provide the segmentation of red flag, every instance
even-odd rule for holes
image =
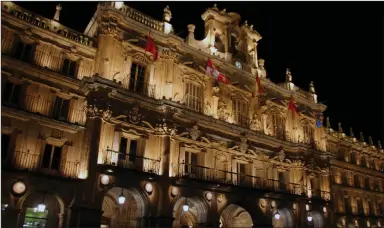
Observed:
[[[264,92],[264,90],[261,84],[260,79],[258,76],[258,74],[256,74],[256,81],[258,88],[258,94],[263,94]]]
[[[295,105],[292,96],[288,106],[288,110],[290,110],[298,114],[299,116],[300,114],[297,109]]]
[[[214,66],[211,60],[209,58],[208,60],[206,70],[206,74],[208,74],[212,76],[216,81],[221,82],[225,84],[229,84],[230,83],[229,79],[219,72]]]
[[[154,58],[154,60],[157,60],[157,49],[155,44],[153,40],[150,35],[149,35],[147,39],[145,50],[146,51],[148,51],[153,54]]]

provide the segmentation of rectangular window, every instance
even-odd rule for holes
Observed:
[[[280,115],[278,114],[273,114],[272,117],[272,134],[278,138],[281,139],[285,138],[284,137],[284,128],[283,121]]]
[[[6,161],[5,160],[7,156],[8,151],[10,142],[10,135],[6,134],[2,134],[1,143],[1,157],[2,161]]]
[[[122,136],[120,140],[119,153],[119,159],[122,160],[126,160],[126,157],[128,157],[128,161],[133,162],[135,162],[137,155],[137,140],[134,140],[123,137]]]
[[[245,182],[246,176],[246,168],[245,164],[241,163],[237,163],[237,173],[238,183],[240,183]]]
[[[42,163],[42,168],[45,168],[55,170],[59,170],[60,168],[61,157],[62,151],[62,147],[55,146],[47,143],[45,146]]]
[[[19,59],[20,60],[25,62],[29,62],[32,60],[33,46],[29,44],[26,44],[22,42],[19,42],[16,47],[15,54],[14,53],[15,58]]]
[[[189,108],[198,112],[202,112],[203,110],[203,96],[201,86],[197,85],[194,83],[186,83],[185,92],[186,90],[185,97],[185,105]]]
[[[72,61],[68,59],[65,59],[63,65],[62,69],[62,73],[67,76],[69,76],[75,78],[76,74],[77,67],[77,63],[76,61]]]
[[[360,188],[359,176],[358,175],[354,175],[354,185],[355,187]]]
[[[189,152],[185,152],[185,172],[188,173],[196,174],[197,172],[198,159],[198,155],[197,153]]]
[[[357,210],[358,214],[360,214],[364,213],[363,205],[361,199],[357,199],[356,202],[357,206]]]
[[[247,127],[248,125],[248,119],[247,117],[248,113],[247,104],[244,100],[234,99],[232,102],[233,115],[235,123],[236,123],[242,126]]]
[[[70,100],[66,100],[62,98],[58,97],[56,97],[56,98],[53,111],[53,118],[59,120],[63,121],[67,121],[69,110],[69,104]]]
[[[344,205],[345,213],[350,213],[348,214],[352,213],[352,211],[350,203],[349,198],[344,198]]]
[[[132,63],[131,68],[130,78],[129,83],[129,90],[135,92],[140,93],[144,93],[145,86],[145,70],[144,66],[134,63]]]
[[[15,105],[19,104],[21,92],[21,85],[12,83],[13,82],[7,81],[5,83],[4,90],[2,94],[2,98],[3,102],[7,104],[11,104]]]

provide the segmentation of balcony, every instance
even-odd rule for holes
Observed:
[[[3,99],[2,105],[6,107],[23,110],[24,111],[35,114],[51,118],[60,121],[78,125],[85,126],[86,118],[85,110],[73,109],[66,110],[62,108],[57,108],[55,105],[55,101],[47,100],[39,96],[35,96],[23,94],[13,94],[9,100],[4,100],[4,94]]]
[[[204,109],[204,107],[203,98],[201,97],[194,96],[187,94],[186,94],[183,102],[187,108],[191,110],[199,113],[203,113]]]
[[[80,79],[84,76],[90,76],[92,73],[90,68],[88,69],[82,66],[78,61],[76,62],[73,61],[71,65],[66,64],[65,61],[69,61],[62,55],[58,56],[53,55],[50,53],[43,51],[35,50],[29,53],[25,52],[21,54],[14,51],[13,41],[5,38],[2,41],[2,54],[13,59],[26,63],[30,64],[43,69],[60,74],[69,78]]]
[[[211,182],[217,184],[229,185],[264,190],[297,195],[300,195],[305,192],[304,189],[305,187],[301,185],[292,183],[284,183],[277,180],[267,179],[228,171],[219,170],[211,168],[195,165],[182,163],[177,166],[179,167],[176,178]]]
[[[108,166],[115,166],[124,169],[134,170],[142,172],[155,174],[159,175],[160,164],[160,160],[150,159],[152,158],[143,157],[135,155],[125,154],[112,150],[109,149],[105,150],[100,158],[98,163],[101,165]]]
[[[143,81],[135,79],[136,78],[126,77],[120,82],[124,89],[130,92],[135,93],[148,97],[154,98],[158,98],[157,90],[156,89],[156,85],[152,85]]]
[[[30,150],[24,151],[19,151],[15,150],[11,158],[12,159],[3,161],[3,167],[6,168],[26,171],[44,174],[66,178],[73,179],[78,179],[79,174],[80,170],[80,165],[79,161],[66,161],[62,160],[58,161],[58,165],[57,168],[46,168],[42,166],[42,155],[29,151]]]
[[[316,199],[321,199],[327,201],[331,200],[331,193],[327,191],[317,190],[311,190],[311,194],[312,194],[311,198]]]

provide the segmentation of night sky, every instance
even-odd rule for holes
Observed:
[[[228,12],[236,12],[242,16],[242,21],[247,20],[263,37],[258,46],[258,57],[265,59],[268,76],[273,82],[283,82],[285,78],[285,71],[287,67],[291,69],[294,83],[307,91],[309,82],[313,79],[318,96],[318,100],[328,106],[325,116],[330,116],[332,128],[337,130],[337,122],[341,122],[345,133],[349,135],[349,128],[352,127],[356,138],[359,138],[359,132],[363,132],[365,138],[368,143],[368,136],[372,136],[375,144],[380,140],[384,146],[384,103],[383,78],[384,66],[383,62],[384,44],[383,33],[384,29],[383,4],[379,2],[364,3],[360,2],[257,2],[216,2],[220,10],[226,8]],[[196,24],[195,34],[196,39],[202,39],[204,35],[204,29],[201,15],[207,7],[212,7],[214,2],[134,2],[130,1],[124,3],[161,21],[164,7],[168,4],[173,14],[172,23],[177,34],[184,39],[187,35],[187,24]],[[97,2],[60,2],[63,8],[61,12],[60,22],[64,25],[79,31],[84,31],[97,6]],[[36,13],[49,18],[53,18],[55,7],[59,2],[16,2],[21,6]]]

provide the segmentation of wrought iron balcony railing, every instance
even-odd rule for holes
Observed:
[[[182,163],[178,165],[179,167],[177,177],[184,179],[193,179],[203,181],[207,181],[219,184],[231,185],[243,187],[247,187],[256,189],[273,191],[299,195],[305,192],[305,186],[299,184],[289,183],[284,183],[277,180],[268,179],[264,179],[260,177],[253,176],[227,171],[220,170],[191,164]]]
[[[123,88],[131,92],[137,93],[141,95],[153,98],[157,98],[158,97],[157,94],[156,85],[152,85],[143,81],[138,80],[132,77],[128,77],[130,76],[126,77],[121,81],[121,83]]]
[[[311,192],[312,196],[310,197],[313,198],[322,199],[327,201],[331,200],[331,193],[328,191],[316,190],[312,189]]]
[[[125,169],[130,169],[139,171],[149,173],[159,174],[160,164],[160,160],[153,159],[145,157],[134,155],[126,154],[116,151],[108,149],[104,151],[101,157],[101,164],[104,165],[116,166]]]
[[[79,161],[71,161],[61,160],[57,161],[57,166],[52,165],[44,167],[42,163],[43,157],[41,154],[34,153],[28,150],[26,151],[19,151],[17,150],[12,153],[11,159],[3,161],[3,166],[19,170],[23,170],[51,175],[56,176],[73,179],[77,179],[79,175],[80,169],[80,165]],[[52,162],[49,164],[53,164]]]
[[[19,109],[32,113],[48,117],[61,121],[79,125],[84,125],[86,121],[86,115],[84,110],[76,109],[68,107],[68,110],[66,110],[55,108],[55,101],[45,99],[39,96],[35,96],[23,94],[12,94],[12,96],[19,96],[15,99],[13,97],[8,100],[4,100],[4,94],[3,97],[2,105],[8,107],[12,108]],[[18,100],[16,103],[15,100]]]
[[[63,55],[57,56],[52,54],[45,51],[35,50],[30,53],[16,54],[13,41],[7,38],[3,38],[2,43],[2,54],[17,60],[39,67],[55,72],[68,77],[76,79],[80,79],[84,76],[90,76],[92,73],[91,68],[86,68],[77,61],[76,63],[72,62],[71,64],[76,64],[71,67],[65,64],[66,59]]]
[[[204,106],[203,97],[191,96],[193,95],[186,94],[184,98],[184,102],[183,102],[187,108],[192,110],[196,112],[203,113],[204,109]]]

